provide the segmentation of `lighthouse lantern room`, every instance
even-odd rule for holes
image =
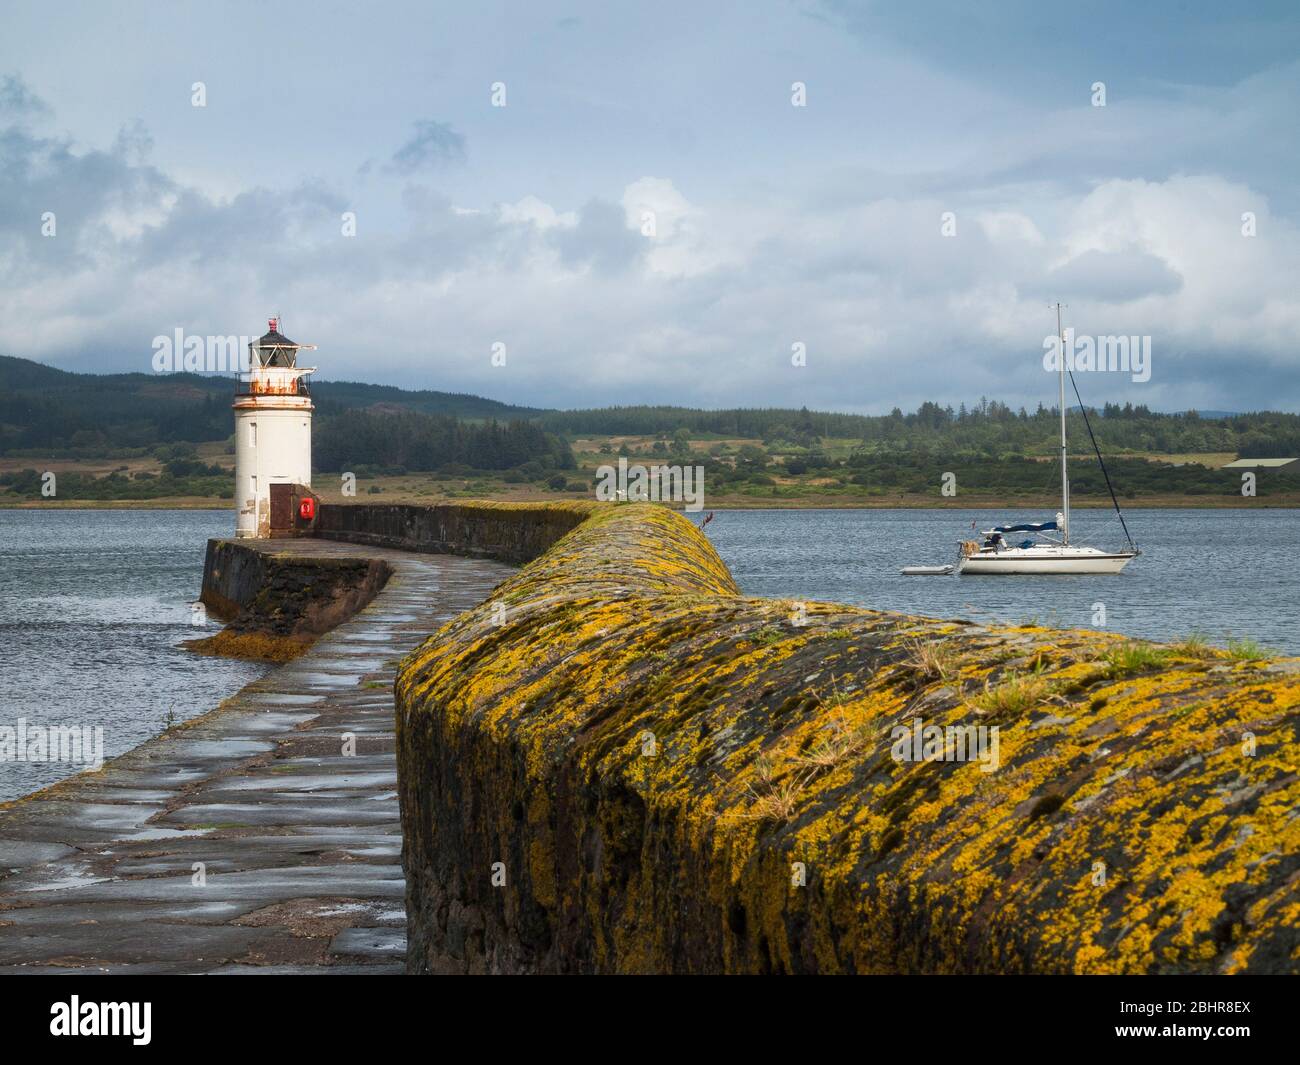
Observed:
[[[236,536],[240,538],[271,536],[271,485],[277,484],[311,486],[311,420],[313,407],[305,378],[317,368],[297,366],[298,352],[315,349],[315,345],[297,344],[279,333],[279,319],[271,318],[267,334],[249,344],[248,369],[241,374],[233,407],[235,412],[235,468]]]

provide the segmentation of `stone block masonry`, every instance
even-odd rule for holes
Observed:
[[[654,505],[607,506],[404,659],[397,677],[397,745],[411,972],[1090,973],[1295,973],[1300,966],[1300,774],[1300,661],[1245,661],[1195,643],[1156,648],[1113,635],[1028,626],[1000,627],[742,596],[707,540],[686,518]],[[997,728],[999,762],[894,759],[891,738],[920,718],[929,726]]]
[[[594,512],[596,503],[570,501],[554,503],[510,503],[476,502],[427,506],[392,504],[323,504],[314,534],[326,539],[423,552],[456,554],[520,564],[535,559]]]
[[[223,631],[211,637],[186,642],[189,648],[198,652],[283,661],[297,657],[320,635],[333,629],[371,601],[391,576],[392,568],[384,559],[360,557],[321,557],[288,541],[211,540],[208,545],[200,599],[214,615],[228,622]]]

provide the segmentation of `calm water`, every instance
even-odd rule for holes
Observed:
[[[180,641],[216,632],[220,623],[194,626],[190,606],[199,594],[206,539],[234,532],[230,511],[0,510],[0,728],[15,728],[20,717],[30,726],[102,726],[105,758],[124,752],[165,728],[169,711],[180,721],[204,712],[266,670],[258,664],[199,656],[177,647]],[[84,768],[74,763],[0,760],[0,801],[30,792]]]
[[[1119,575],[907,577],[899,575],[901,565],[955,562],[957,540],[969,538],[972,519],[983,530],[1006,519],[1043,520],[1035,517],[987,510],[801,511],[720,511],[706,531],[746,594],[794,599],[836,601],[878,609],[981,620],[1035,621],[1066,627],[1092,628],[1094,604],[1104,603],[1108,630],[1154,639],[1178,638],[1197,630],[1216,642],[1247,636],[1289,654],[1300,654],[1300,510],[1125,510],[1129,527],[1144,553]],[[1124,539],[1112,512],[1087,510],[1073,514],[1072,540],[1118,548]]]

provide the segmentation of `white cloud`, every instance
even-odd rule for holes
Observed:
[[[528,222],[543,230],[559,227],[569,228],[577,224],[578,216],[573,212],[560,212],[535,196],[529,195],[514,203],[502,204],[498,206],[498,214],[501,220],[507,223]]]
[[[481,204],[420,184],[404,184],[386,226],[364,211],[357,237],[341,236],[338,216],[356,197],[322,181],[269,189],[247,185],[219,198],[151,159],[145,134],[101,151],[13,128],[2,135],[7,166],[0,177],[0,350],[78,369],[146,370],[152,337],[179,327],[194,333],[248,333],[270,312],[283,312],[295,337],[319,344],[321,375],[484,394],[531,404],[681,403],[782,405],[877,410],[933,399],[955,403],[985,395],[1028,405],[1052,398],[1041,374],[1041,339],[1053,327],[1049,301],[1061,298],[1080,332],[1152,334],[1156,362],[1150,386],[1106,380],[1088,400],[1127,399],[1159,407],[1295,405],[1279,382],[1293,374],[1300,345],[1300,313],[1292,290],[1300,265],[1296,226],[1251,184],[1206,171],[1150,180],[1119,178],[1103,181],[892,178],[858,187],[837,172],[833,196],[817,181],[747,185],[724,193],[653,173],[570,202],[532,190],[512,200]],[[49,208],[59,213],[59,236],[40,237],[39,215]],[[959,220],[956,237],[942,236],[939,217],[950,209]],[[1241,212],[1256,212],[1258,237],[1241,236]],[[790,366],[790,344],[807,344],[808,366]],[[490,366],[495,341],[508,345],[507,368]],[[654,213],[654,237],[641,235],[646,211]]]

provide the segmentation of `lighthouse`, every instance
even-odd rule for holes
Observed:
[[[273,501],[289,503],[293,485],[311,486],[311,420],[313,407],[305,378],[317,369],[297,366],[298,351],[315,350],[315,345],[297,344],[279,333],[279,319],[271,318],[267,334],[249,344],[248,370],[241,374],[233,407],[235,414],[235,473],[236,537],[242,538],[271,536]]]

